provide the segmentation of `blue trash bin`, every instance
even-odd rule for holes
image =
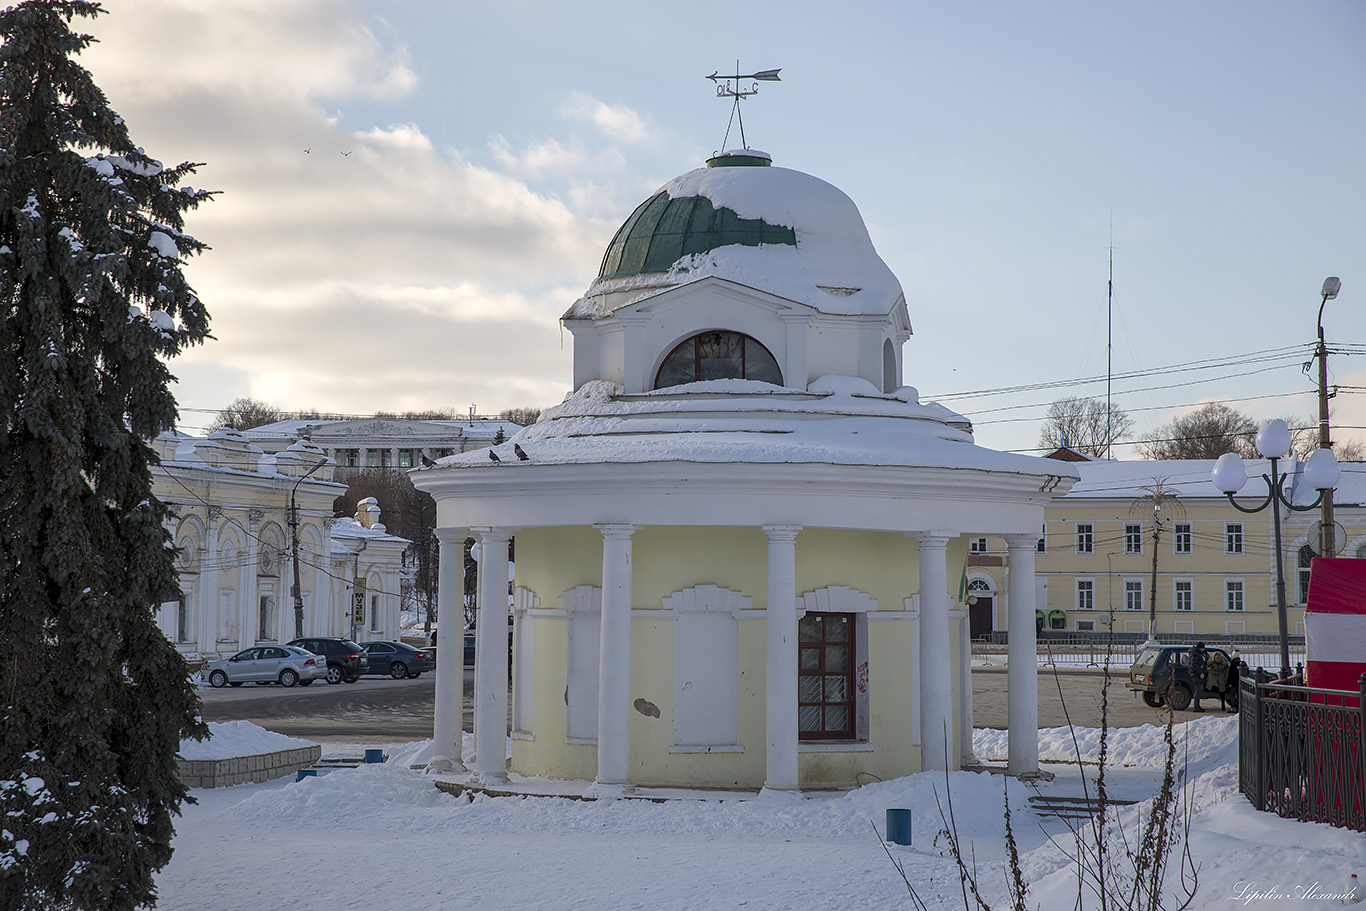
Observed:
[[[317,777],[317,769],[309,769],[299,769],[296,773],[296,781],[301,781],[307,777]]]
[[[886,812],[886,841],[900,845],[910,845],[912,841],[912,823],[911,810],[906,808],[888,808]]]
[[[382,763],[384,759],[383,749],[366,749],[364,759],[365,763]]]

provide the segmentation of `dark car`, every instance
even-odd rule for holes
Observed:
[[[327,666],[326,678],[329,684],[335,684],[341,682],[354,683],[369,670],[369,662],[368,657],[360,645],[351,640],[338,637],[307,637],[293,640],[286,644],[301,648],[326,658]]]
[[[418,678],[422,673],[434,669],[434,662],[425,649],[419,648],[397,641],[383,640],[364,643],[362,647],[366,653],[369,660],[368,674],[390,675],[393,679]]]
[[[1165,704],[1178,711],[1186,709],[1191,703],[1194,691],[1189,664],[1191,646],[1158,645],[1144,647],[1131,666],[1127,687],[1142,696],[1144,703],[1152,707],[1159,707]],[[1204,695],[1218,697],[1221,692],[1227,693],[1238,685],[1231,675],[1224,690],[1205,686]],[[1229,653],[1220,648],[1206,648],[1211,657],[1216,653],[1222,654],[1226,661],[1230,660]]]

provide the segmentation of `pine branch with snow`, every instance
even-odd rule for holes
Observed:
[[[176,414],[166,359],[208,337],[208,314],[181,272],[183,260],[206,247],[184,232],[184,215],[213,194],[181,185],[196,165],[166,168],[132,143],[126,127],[76,57],[94,39],[72,31],[72,21],[104,12],[97,4],[78,0],[30,0],[0,11],[0,300],[6,308],[0,326],[0,638],[6,646],[0,677],[0,907],[22,909],[131,909],[155,902],[153,874],[171,858],[172,819],[188,793],[176,775],[175,754],[181,738],[203,732],[184,660],[155,626],[154,606],[180,596],[162,504],[152,496],[149,440],[173,425]]]

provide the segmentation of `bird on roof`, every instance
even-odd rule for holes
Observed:
[[[519,444],[514,443],[514,451],[520,461],[528,461],[529,457],[521,447]]]
[[[432,459],[425,455],[421,455],[421,461],[422,467],[427,468],[434,467],[437,463]]]
[[[488,454],[490,461],[495,462],[501,462],[500,458],[491,448]]]

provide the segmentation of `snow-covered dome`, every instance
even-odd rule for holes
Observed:
[[[901,285],[874,248],[858,208],[846,194],[826,181],[798,171],[772,166],[766,152],[727,152],[665,184],[633,212],[609,243],[593,286],[565,315],[565,319],[596,319],[646,295],[710,276],[725,278],[831,314],[883,316],[903,301]]]

